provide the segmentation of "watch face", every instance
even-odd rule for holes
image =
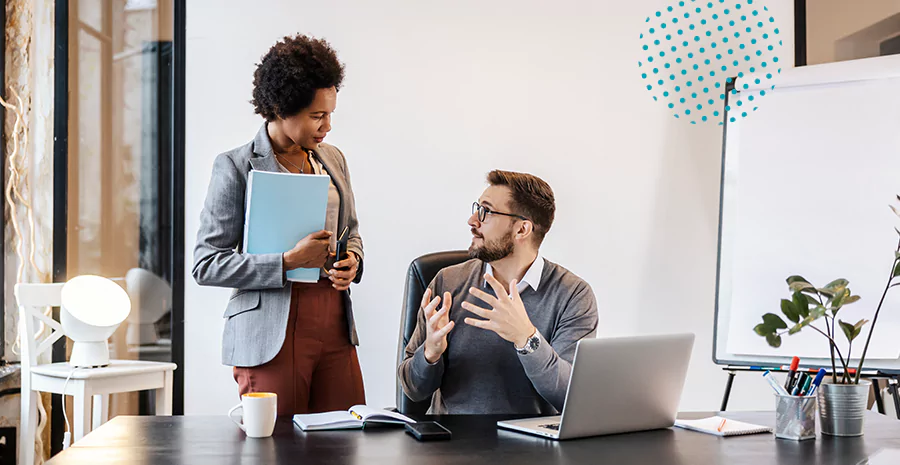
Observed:
[[[528,339],[522,349],[517,349],[518,352],[522,354],[529,354],[535,351],[538,347],[540,342],[540,338],[535,334],[534,336]]]

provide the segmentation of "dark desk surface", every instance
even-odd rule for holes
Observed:
[[[226,417],[187,416],[183,417],[118,416],[48,462],[52,465],[153,464],[376,464],[468,464],[487,463],[498,465],[610,463],[615,464],[740,465],[797,464],[810,465],[817,464],[854,465],[882,448],[900,448],[900,421],[870,413],[866,420],[866,435],[860,438],[833,438],[819,434],[818,439],[801,442],[778,440],[771,434],[724,438],[674,428],[661,430],[572,440],[560,442],[497,429],[495,416],[448,416],[435,419],[452,431],[453,440],[421,444],[406,434],[404,429],[391,427],[377,429],[304,433],[287,420],[279,420],[273,438],[249,439]],[[769,412],[728,412],[722,416],[772,426],[775,414]],[[714,413],[684,413],[679,418],[700,418]]]

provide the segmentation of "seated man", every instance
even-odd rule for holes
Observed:
[[[547,183],[533,175],[495,170],[488,174],[489,186],[475,205],[468,221],[473,238],[469,251],[472,260],[440,270],[423,297],[416,328],[405,350],[405,357],[398,369],[403,391],[414,401],[431,400],[430,414],[557,414],[563,406],[577,341],[595,335],[598,321],[596,299],[589,285],[570,271],[541,257],[538,249],[554,218],[555,205],[553,192]]]

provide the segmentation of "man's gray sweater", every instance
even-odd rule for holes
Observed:
[[[536,291],[530,287],[525,288],[520,295],[532,324],[536,327],[541,339],[538,349],[531,354],[519,355],[512,344],[491,331],[467,325],[463,321],[465,317],[479,318],[461,307],[463,300],[484,308],[486,304],[468,293],[470,287],[480,288],[494,296],[493,290],[484,283],[485,262],[474,259],[441,270],[429,286],[434,297],[450,291],[452,298],[450,318],[456,324],[448,336],[448,348],[436,363],[430,365],[423,356],[426,333],[424,313],[420,308],[416,329],[405,350],[405,357],[399,367],[399,377],[406,395],[416,402],[431,398],[430,414],[533,414],[552,415],[562,411],[576,347],[578,340],[596,335],[598,320],[596,299],[589,285],[573,273],[545,259],[542,275]]]

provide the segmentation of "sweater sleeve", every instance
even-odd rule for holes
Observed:
[[[575,291],[568,301],[562,315],[559,325],[548,341],[544,335],[538,333],[541,340],[538,348],[530,354],[524,355],[520,354],[519,359],[533,385],[539,394],[559,411],[562,411],[574,358],[577,342],[583,338],[596,336],[598,313],[596,299],[588,283],[582,283]]]

